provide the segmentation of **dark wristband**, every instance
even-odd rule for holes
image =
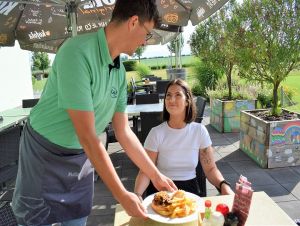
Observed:
[[[230,188],[231,186],[231,185],[228,181],[224,180],[222,180],[219,185],[219,187],[216,187],[219,193],[221,193],[221,190],[222,184],[227,184]]]

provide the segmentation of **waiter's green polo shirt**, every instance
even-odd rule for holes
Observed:
[[[100,29],[98,32],[81,35],[75,37],[67,41],[59,50],[55,57],[49,77],[39,102],[32,110],[30,114],[30,122],[35,131],[36,131],[53,143],[69,148],[81,148],[75,129],[69,116],[66,109],[69,109],[94,112],[95,118],[95,125],[97,134],[102,133],[106,126],[111,120],[115,112],[125,112],[127,101],[127,85],[124,66],[120,62],[119,57],[112,61],[107,44],[104,29]],[[113,68],[108,65],[113,65]]]

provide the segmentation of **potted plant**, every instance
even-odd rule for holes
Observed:
[[[168,49],[170,52],[170,61],[171,63],[170,68],[166,69],[167,76],[168,80],[172,80],[178,78],[180,78],[184,80],[186,79],[186,69],[184,68],[182,68],[181,55],[181,51],[183,47],[184,41],[183,36],[182,38],[182,33],[178,33],[180,34],[174,39],[170,41],[169,45],[167,45]],[[173,52],[175,55],[175,66],[173,69],[172,60],[172,56]]]
[[[220,79],[217,83],[215,89],[207,89],[206,91],[210,99],[210,105],[211,109],[210,118],[210,125],[220,132],[240,132],[240,112],[243,110],[252,109],[256,109],[256,103],[257,105],[256,97],[259,90],[258,86],[240,81],[238,77],[236,78],[232,80],[231,99],[228,99],[227,96],[228,89],[225,79]]]
[[[244,78],[257,81],[263,84],[272,84],[272,100],[271,109],[264,109],[247,111],[243,111],[241,115],[240,148],[253,159],[263,168],[269,168],[300,165],[300,114],[279,108],[278,89],[281,83],[296,66],[300,60],[300,24],[299,9],[296,2],[291,0],[281,1],[259,1],[245,0],[236,12],[240,20],[238,24],[239,32],[236,43],[237,47],[237,55],[239,55],[239,75]]]

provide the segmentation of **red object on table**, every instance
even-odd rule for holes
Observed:
[[[222,213],[224,217],[228,214],[229,210],[229,208],[226,204],[222,203],[218,204],[216,207],[216,211],[221,212]]]

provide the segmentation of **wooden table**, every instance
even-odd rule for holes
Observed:
[[[295,222],[264,192],[255,192],[253,195],[252,201],[248,218],[246,222],[247,226],[283,226],[296,226]],[[165,226],[171,224],[164,224],[157,222],[153,221],[150,219],[145,220],[128,216],[124,210],[121,205],[118,204],[115,211],[115,215],[114,226]],[[233,195],[227,195],[225,196],[217,196],[207,197],[203,198],[206,200],[208,199],[212,201],[212,208],[215,209],[215,206],[220,203],[226,203],[231,208],[233,201]],[[172,226],[197,226],[197,221],[184,224],[172,224]]]
[[[22,122],[28,118],[31,108],[24,108],[18,107],[16,108],[15,108],[0,112],[0,116],[4,117],[2,118],[4,119],[0,121],[0,132],[6,129]]]

